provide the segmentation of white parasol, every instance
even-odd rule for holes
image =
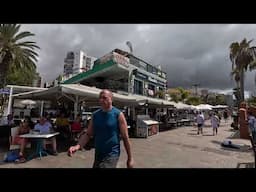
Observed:
[[[35,105],[36,103],[36,101],[31,100],[27,99],[26,100],[22,100],[20,103],[24,105]]]

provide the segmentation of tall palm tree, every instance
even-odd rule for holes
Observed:
[[[27,31],[21,32],[19,31],[21,26],[22,25],[12,24],[0,24],[0,88],[5,86],[6,82],[7,73],[11,66],[14,64],[16,68],[22,68],[24,67],[31,70],[36,68],[37,57],[38,55],[35,51],[35,49],[40,49],[36,44],[35,42],[31,41],[25,41],[24,38],[30,37],[35,35],[32,33]]]
[[[254,40],[247,41],[245,37],[240,43],[236,42],[233,42],[230,46],[230,59],[232,63],[232,70],[231,75],[233,75],[236,81],[239,82],[238,87],[240,91],[241,100],[244,101],[244,77],[245,73],[255,60],[256,52],[256,48],[254,47],[250,47],[250,43]]]
[[[236,87],[234,88],[233,89],[233,95],[234,95],[236,99],[236,104],[234,105],[239,106],[239,104],[241,101],[241,97],[240,82],[240,71],[239,73],[238,69],[234,68],[230,74],[232,79],[234,79],[236,83]]]
[[[254,60],[250,65],[249,67],[250,71],[255,70],[256,68],[256,60]],[[255,75],[255,79],[254,80],[256,86],[256,73]],[[254,51],[254,53],[255,53],[255,52]],[[256,55],[255,56],[256,58]]]
[[[30,68],[26,68],[26,66],[25,66],[22,68],[16,68],[16,66],[15,65],[11,65],[8,71],[6,79],[6,84],[11,84],[27,86],[32,86],[33,82],[35,78],[36,73],[36,69],[35,68],[31,69]]]

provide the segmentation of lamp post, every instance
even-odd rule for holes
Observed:
[[[130,50],[131,55],[133,52],[133,50],[132,45],[130,41],[127,41],[126,44],[129,48]]]
[[[198,95],[197,88],[197,87],[201,85],[198,83],[194,84],[193,83],[193,87],[195,87],[195,95],[197,96]]]

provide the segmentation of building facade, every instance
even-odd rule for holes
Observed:
[[[32,83],[32,87],[43,87],[41,86],[42,82],[42,79],[39,73],[36,73],[34,77],[34,79]]]
[[[86,72],[82,73],[67,80],[63,83],[80,83],[89,86],[94,86],[98,88],[107,88],[115,92],[120,92],[129,93],[153,97],[161,98],[165,98],[165,96],[167,85],[167,81],[166,72],[164,72],[158,67],[156,67],[129,53],[118,49],[116,49],[100,58],[95,61],[92,69]]]

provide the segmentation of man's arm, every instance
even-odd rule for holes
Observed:
[[[86,132],[87,133],[82,134],[80,138],[79,139],[78,144],[74,146],[71,146],[68,151],[68,153],[70,156],[75,152],[81,148],[83,148],[89,141],[93,134],[93,129],[92,118],[89,123],[88,128]]]
[[[88,128],[85,134],[81,135],[80,139],[79,137],[78,146],[79,144],[81,148],[85,146],[89,141],[90,139],[93,135],[93,131],[92,118],[89,123]]]
[[[134,164],[133,158],[131,152],[131,145],[129,139],[127,124],[126,120],[123,113],[121,112],[119,116],[119,123],[120,131],[124,144],[127,154],[128,157],[127,162],[127,167],[129,168],[133,168],[133,164]]]

